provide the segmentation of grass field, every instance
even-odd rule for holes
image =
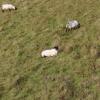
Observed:
[[[2,13],[0,9],[0,100],[100,100],[100,0],[10,0],[11,4],[12,3],[16,5],[18,9],[17,11],[7,12]],[[60,51],[58,55],[54,57],[46,58],[41,58],[40,54],[42,50],[53,47],[53,46],[57,45],[60,47]],[[68,20],[72,20],[73,19],[78,20],[81,24],[81,28],[73,31],[67,32],[62,28],[66,25]],[[9,1],[9,0],[0,0],[0,4],[4,3]]]

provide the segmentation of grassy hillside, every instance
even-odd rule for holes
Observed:
[[[6,12],[2,13],[0,10],[0,100],[100,100],[100,0],[11,0],[9,1],[14,4],[18,7],[18,11]],[[55,57],[46,58],[46,59],[39,57],[42,50],[52,47],[59,44],[60,50],[59,54]],[[78,20],[81,24],[80,29],[69,32],[65,32],[65,31],[62,27],[66,24],[68,20],[72,20],[73,19]],[[10,0],[0,0],[0,4],[4,3]]]

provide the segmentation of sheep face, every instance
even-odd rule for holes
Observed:
[[[17,10],[17,7],[15,7],[15,10]]]
[[[54,49],[58,50],[60,48],[57,46],[55,46]]]

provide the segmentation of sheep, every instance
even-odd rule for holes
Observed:
[[[17,7],[13,6],[15,5],[9,4],[2,4],[1,6],[2,12],[6,11],[7,10],[11,11],[12,10],[17,10]]]
[[[41,56],[44,57],[51,57],[49,56],[53,57],[51,56],[56,56],[58,52],[58,46],[56,46],[51,49],[45,50],[41,52]]]
[[[80,23],[76,20],[71,20],[73,21],[69,21],[66,25],[66,32],[70,30],[80,28]]]

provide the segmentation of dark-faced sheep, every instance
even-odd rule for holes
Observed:
[[[15,6],[11,4],[2,4],[1,6],[2,12],[9,10],[9,11],[13,10],[17,10],[16,6]]]
[[[66,31],[73,30],[71,29],[76,29],[80,27],[80,23],[76,20],[71,20],[73,21],[69,21],[66,25]]]
[[[44,57],[56,56],[58,53],[58,47],[53,47],[55,48],[45,50],[41,52],[41,56]]]

